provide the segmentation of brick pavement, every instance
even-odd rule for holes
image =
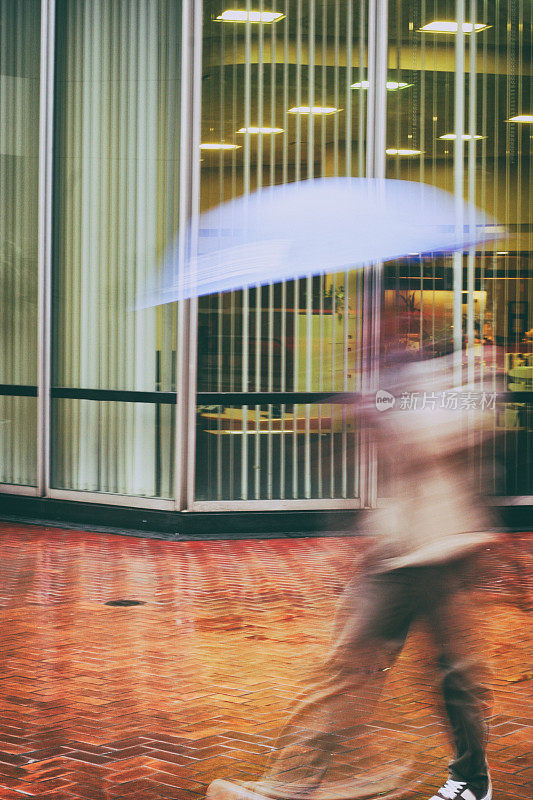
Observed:
[[[364,545],[362,539],[327,539],[167,542],[0,523],[0,581],[2,676],[0,723],[0,800],[28,798],[112,800],[193,800],[204,795],[207,784],[216,777],[251,779],[261,774],[289,705],[303,685],[310,668],[325,654],[334,605],[347,576],[357,570]],[[490,569],[477,581],[476,600],[487,656],[493,663],[494,706],[489,754],[497,800],[533,797],[531,678],[526,582],[531,574],[532,536],[522,533],[484,555]],[[432,668],[423,632],[415,629],[390,677],[383,700],[365,734],[352,741],[347,763],[338,765],[346,774],[380,764],[389,769],[412,758],[420,783],[408,798],[427,798],[444,778],[449,749],[432,682]],[[105,605],[117,599],[136,599],[144,605],[121,607]]]

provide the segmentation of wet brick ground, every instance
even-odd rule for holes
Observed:
[[[325,654],[334,605],[347,577],[357,569],[365,543],[359,538],[168,542],[0,523],[0,579],[2,682],[0,721],[0,800],[37,798],[111,800],[116,798],[186,800],[203,797],[207,784],[216,777],[253,778],[260,775],[290,703],[304,684],[310,668]],[[493,667],[494,706],[489,751],[496,800],[533,797],[530,618],[526,583],[531,574],[533,535],[515,534],[483,555],[487,571],[471,576],[476,585],[476,606],[486,654]],[[353,747],[345,772],[413,760],[420,783],[407,797],[427,799],[443,780],[450,751],[433,684],[431,655],[422,630],[414,630],[391,676],[375,719]],[[124,607],[105,604],[122,598],[140,601],[143,605]]]

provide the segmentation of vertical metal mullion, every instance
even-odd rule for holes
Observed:
[[[387,50],[388,6],[387,0],[369,0],[368,17],[368,76],[366,166],[366,176],[370,178],[385,178],[386,121],[386,87],[388,56]],[[379,347],[382,280],[382,266],[378,263],[373,265],[364,277],[363,302],[364,321],[363,328],[363,348],[362,393],[367,394],[377,391],[379,376]],[[364,505],[372,507],[377,506],[377,455],[375,446],[366,432],[362,441],[361,499]]]
[[[421,51],[420,60],[420,97],[419,120],[419,138],[418,145],[420,150],[419,163],[419,179],[421,183],[425,182],[425,119],[426,85],[425,87],[426,67],[425,63],[426,47],[426,34],[422,32],[420,44]],[[422,0],[421,7],[421,17],[424,21],[426,17],[426,0]],[[421,282],[421,299],[423,296],[423,279]],[[422,333],[419,341],[423,342]],[[424,320],[421,316],[421,324]],[[421,258],[421,268],[423,263]]]
[[[474,224],[473,213],[473,205],[475,201],[475,177],[476,155],[475,149],[477,145],[474,137],[476,133],[476,80],[477,58],[477,41],[474,31],[469,38],[469,67],[468,126],[470,138],[468,142],[468,200],[472,210],[468,223],[470,228]],[[467,266],[467,340],[468,348],[467,355],[468,385],[472,386],[474,379],[474,274],[476,248],[473,246],[468,249]],[[477,18],[477,7],[476,0],[470,0],[470,18],[473,25]]]
[[[324,372],[323,368],[324,352],[324,299],[325,277],[322,273],[319,277],[319,351],[318,355],[319,361],[318,390],[322,391],[324,387]],[[321,499],[323,495],[322,434],[322,423],[323,405],[318,405],[318,429],[317,434],[318,440],[317,444],[318,472],[317,478],[318,482],[318,495]]]
[[[269,393],[273,391],[274,329],[274,290],[273,283],[268,283],[268,368],[267,385]],[[270,77],[271,81],[270,94],[270,128],[276,127],[275,111],[276,91],[276,25],[272,25],[271,30],[270,49],[271,70]],[[267,499],[272,499],[273,493],[273,465],[272,404],[268,404],[268,413],[267,454],[267,479],[266,492]],[[274,186],[275,180],[276,149],[275,134],[270,134],[270,186]]]
[[[345,176],[350,177],[352,173],[352,90],[351,86],[352,82],[353,39],[353,4],[352,0],[348,0],[347,4],[346,35],[346,67],[345,78],[346,82],[345,89],[346,110],[345,119]]]
[[[387,46],[388,3],[384,0],[369,0],[368,25],[368,76],[367,117],[367,145],[366,176],[374,178],[385,178],[386,107]]]
[[[50,447],[51,401],[50,397],[52,360],[51,355],[52,239],[53,165],[53,124],[55,29],[55,0],[41,0],[40,100],[39,145],[39,198],[38,221],[38,350],[37,455],[38,459],[37,478],[38,495],[48,496],[50,485]]]
[[[307,178],[311,180],[314,176],[314,116],[311,110],[315,104],[315,0],[309,1],[308,48],[308,104],[310,111],[308,120]],[[313,278],[309,274],[306,278],[306,391],[311,391],[313,366],[312,352],[313,334],[312,300]],[[311,498],[311,462],[310,433],[310,420],[311,416],[310,405],[306,404],[305,411],[304,474],[304,497]]]
[[[300,108],[302,104],[301,95],[302,50],[302,0],[297,0],[296,19],[296,107]],[[295,181],[299,181],[301,176],[301,113],[298,111],[295,116],[296,127],[295,148]]]
[[[339,0],[335,0],[334,23],[334,105],[337,109],[339,105],[338,99],[339,91],[339,48],[340,26],[340,15]],[[338,146],[339,132],[339,114],[335,113],[333,123],[334,128],[333,157],[333,173],[335,177],[339,175],[339,150]]]
[[[345,175],[350,178],[352,174],[352,90],[353,32],[353,1],[349,0],[347,4],[346,35],[346,47],[345,98],[346,102],[345,135]],[[342,342],[343,350],[342,368],[343,372],[343,391],[347,391],[348,385],[348,307],[349,285],[349,273],[344,271],[344,297]],[[348,454],[347,441],[347,412],[346,405],[342,405],[341,457],[342,467],[341,486],[342,497],[347,498],[347,458]]]
[[[358,177],[364,177],[365,150],[364,133],[365,128],[364,125],[365,103],[366,93],[361,89],[358,94]],[[366,5],[364,1],[360,4],[359,43],[359,61],[358,80],[362,86],[365,79],[364,61],[365,51],[365,28],[366,16],[365,11]]]
[[[251,96],[251,23],[245,22],[245,55],[244,108],[245,128],[244,143],[244,164],[243,187],[245,196],[250,195],[251,143],[249,129],[251,122],[250,112]],[[242,297],[242,363],[241,390],[244,392],[248,391],[249,352],[249,289],[244,287]],[[242,409],[241,480],[241,499],[248,499],[248,405],[243,405]],[[246,10],[249,19],[251,9],[250,0],[246,0]],[[261,132],[256,135],[261,136]]]
[[[289,58],[289,2],[286,0],[284,5],[285,17],[283,24],[284,28],[283,39],[283,133],[282,156],[282,184],[288,183],[288,132],[289,72],[288,66]],[[280,391],[285,393],[287,386],[287,282],[283,281],[281,288],[281,328]],[[285,499],[286,493],[286,456],[287,450],[286,446],[285,425],[286,405],[282,404],[280,408],[280,463],[279,478],[280,499]]]
[[[324,313],[323,302],[325,283],[325,275],[321,273],[318,277],[319,284],[318,335],[318,369],[317,386],[320,390],[323,385],[324,325]],[[327,8],[325,0],[322,1],[321,36],[321,105],[326,107],[327,87]],[[320,499],[323,495],[322,434],[322,421],[323,407],[320,403],[317,407],[317,429],[316,433],[317,445],[317,494]],[[320,177],[325,177],[327,173],[326,158],[326,120],[324,115],[321,120],[320,139]]]
[[[464,66],[465,36],[464,32],[465,10],[465,0],[456,0],[456,17],[458,26],[455,44],[455,74],[454,97],[454,190],[456,211],[455,216],[455,221],[458,231],[462,236],[464,226],[463,203],[464,179],[464,108],[465,104],[464,91]],[[453,336],[454,358],[454,385],[461,385],[462,381],[462,285],[463,253],[462,249],[453,253]]]
[[[315,0],[309,0],[308,9],[309,7],[308,40],[308,104],[310,111],[308,118],[307,176],[309,179],[314,177],[314,115],[311,110],[315,104],[315,4]]]
[[[268,284],[268,365],[267,388],[269,392],[273,392],[273,349],[274,327],[274,288],[272,283]],[[273,467],[272,463],[273,451],[272,422],[272,404],[268,404],[268,423],[267,446],[267,499],[272,499],[273,481]]]
[[[495,174],[498,175],[498,156],[500,140],[499,127],[497,124],[494,130],[494,137],[492,155],[492,163]],[[493,279],[492,284],[493,305],[492,309],[493,333],[495,332],[497,323],[498,307],[495,281]],[[498,194],[498,180],[493,180],[492,195],[492,200],[495,218],[499,217]],[[494,28],[495,40],[499,42],[500,30],[500,13],[499,0],[496,0],[495,9],[495,23]],[[495,75],[494,98],[495,108],[499,108],[500,98],[500,82],[497,75]],[[491,376],[490,391],[496,392],[496,370],[493,368]],[[493,249],[491,264],[492,269],[497,275],[497,269],[498,257]],[[493,475],[496,479],[496,463],[494,463],[494,470]]]
[[[237,359],[235,346],[236,342],[235,328],[237,311],[236,304],[236,291],[230,291],[229,326],[230,349],[229,362],[229,391],[235,391],[236,384],[235,377]],[[237,82],[238,78],[237,61],[237,26],[233,26],[233,30],[231,39],[232,45],[231,55],[232,73],[232,131],[236,131],[242,123],[242,117],[237,126]],[[229,498],[234,498],[236,490],[236,482],[234,478],[236,474],[235,465],[235,441],[237,437],[233,434],[235,422],[235,416],[231,413],[229,425],[228,446],[229,450],[228,465],[228,486]],[[237,179],[236,172],[237,162],[236,151],[232,151],[231,184],[231,199],[237,195]],[[223,57],[226,55],[224,50]]]
[[[332,277],[331,292],[331,388],[332,392],[337,390],[335,370],[336,364],[336,354],[335,350],[336,342],[336,328],[335,324],[336,314],[336,274],[334,273]],[[331,409],[330,449],[330,494],[333,498],[335,490],[335,444],[334,439],[336,406],[332,404]]]
[[[514,53],[513,30],[513,17],[514,3],[507,2],[507,27],[506,46],[507,50],[506,63],[506,109],[505,118],[508,119],[519,110],[515,107],[515,99],[512,94],[512,78]],[[507,123],[505,137],[505,178],[502,215],[506,223],[510,221],[510,212],[511,162],[511,154],[515,140],[516,132],[511,125]],[[504,258],[503,322],[504,338],[504,357],[507,361],[507,354],[511,348],[509,332],[509,309],[511,284],[509,273],[510,260],[508,253]],[[504,451],[506,494],[509,490],[509,462],[512,452],[507,432],[504,435]],[[501,197],[500,180],[497,180],[498,193]]]
[[[339,79],[340,57],[340,5],[339,0],[335,0],[334,13],[334,41],[333,106],[339,109]],[[332,391],[336,391],[335,374],[335,362],[336,331],[335,324],[336,310],[335,306],[336,288],[336,274],[331,275],[331,314],[330,319],[331,341],[331,363],[330,386]],[[336,406],[332,404],[330,410],[329,455],[330,459],[329,478],[329,494],[333,499],[335,492],[335,444]],[[333,122],[333,174],[336,178],[339,174],[339,114],[335,112]]]
[[[262,322],[262,286],[257,285],[255,291],[255,390],[259,392],[261,388],[261,362],[262,338],[261,334]],[[263,63],[264,59],[264,31],[262,21],[258,26],[258,58],[257,62],[258,78],[258,127],[263,128],[263,109],[264,75]],[[260,498],[261,459],[260,406],[256,404],[255,409],[254,463],[254,492],[256,500]],[[257,156],[257,190],[262,189],[263,183],[263,148],[262,137],[261,133],[258,137]],[[263,0],[259,2],[260,15],[263,11]]]
[[[219,142],[225,142],[225,107],[226,103],[225,86],[226,76],[225,72],[226,26],[223,24],[219,26],[220,30],[219,51],[220,55],[219,110],[218,108]],[[217,340],[216,344],[217,360],[217,392],[223,391],[224,356],[224,293],[217,293]],[[223,499],[223,474],[222,463],[224,456],[223,441],[225,437],[222,431],[222,414],[220,411],[217,416],[216,455],[216,499]],[[226,172],[225,165],[225,154],[222,150],[219,155],[218,171],[219,187],[219,196],[218,201],[220,206],[224,201],[224,196]],[[229,440],[233,438],[230,433]]]
[[[322,69],[321,78],[321,105],[326,107],[327,77],[327,11],[326,0],[322,0],[322,21],[321,44],[321,65]],[[320,173],[322,178],[326,176],[326,118],[322,115],[321,124],[321,169]]]
[[[280,390],[282,393],[286,391],[286,365],[287,329],[287,315],[286,311],[287,299],[287,283],[283,282],[281,288],[281,357],[280,369],[281,373]],[[286,456],[285,437],[285,418],[286,408],[285,404],[281,404],[280,409],[280,416],[281,420],[280,425],[280,499],[284,499],[286,492],[285,482],[286,478],[285,460]]]
[[[180,265],[193,253],[197,243],[200,178],[200,148],[202,41],[202,0],[184,0],[182,8],[182,49],[181,74],[179,206],[178,257]],[[177,353],[176,387],[177,391],[175,471],[175,502],[178,510],[193,506],[195,491],[195,455],[197,352],[197,335],[198,307],[197,300],[179,301],[178,309],[176,349]]]
[[[486,166],[487,156],[486,130],[487,124],[487,60],[488,55],[487,42],[487,37],[484,37],[483,43],[482,60],[482,67],[481,71],[482,77],[481,106],[482,112],[480,134],[484,137],[481,141],[481,165],[480,196],[479,201],[482,208],[486,207],[487,183],[487,170]],[[485,270],[487,253],[484,249],[480,265],[480,288],[482,294],[485,290]],[[486,305],[480,306],[480,315],[479,322],[481,339],[483,348]],[[480,390],[484,389],[485,367],[485,361],[481,357],[479,370],[480,384]],[[487,0],[483,1],[483,13],[486,13]]]
[[[293,311],[293,340],[294,344],[293,355],[293,391],[298,392],[298,374],[300,365],[299,352],[299,311],[300,301],[299,297],[300,281],[297,277],[293,283],[294,306]],[[302,0],[297,0],[296,11],[296,107],[300,108],[302,104],[301,93],[302,53]],[[293,405],[292,457],[292,495],[295,500],[298,496],[298,405]],[[295,152],[295,181],[299,181],[301,177],[301,113],[297,112],[295,116],[296,133]]]
[[[289,29],[288,25],[289,15],[289,4],[287,0],[285,4],[285,18],[283,22],[284,28],[283,53],[283,145],[282,168],[282,184],[288,183],[288,129],[289,119],[288,114],[289,92]]]

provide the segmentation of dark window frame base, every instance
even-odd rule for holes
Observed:
[[[194,540],[291,538],[363,535],[371,530],[373,510],[252,511],[196,512],[181,512],[146,509],[7,494],[0,494],[0,521],[47,527],[178,541]],[[509,530],[526,531],[533,529],[533,506],[511,506],[497,507],[502,527]]]

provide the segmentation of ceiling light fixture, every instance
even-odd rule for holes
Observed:
[[[405,156],[413,156],[422,154],[422,150],[413,149],[391,148],[386,149],[386,154],[390,155]]]
[[[414,85],[406,82],[390,81],[386,81],[386,87],[387,91],[395,91],[407,88]],[[370,87],[369,81],[365,80],[364,81],[358,82],[351,85],[351,88],[356,89],[361,89],[366,90]]]
[[[289,109],[288,113],[295,114],[329,115],[343,110],[335,107],[309,106],[300,106]]]
[[[457,34],[459,29],[458,22],[454,21],[433,21],[418,29],[419,31],[424,32],[448,34]],[[490,27],[492,27],[483,23],[463,23],[462,28],[463,32],[467,34],[474,32],[477,33]]]
[[[240,148],[240,145],[233,144],[227,143],[203,143],[199,145],[201,150],[220,151],[227,151],[234,150]]]
[[[508,122],[523,123],[533,123],[533,114],[521,114],[510,118],[507,120]]]
[[[476,140],[480,140],[487,137],[479,135],[462,134],[463,141],[469,141],[472,139]],[[448,133],[438,137],[441,140],[454,140],[457,138],[457,134],[453,133]]]
[[[223,12],[214,21],[236,23],[264,23],[269,24],[283,19],[285,15],[281,12],[259,11],[250,11],[229,9]]]
[[[236,132],[239,134],[243,134],[247,133],[252,134],[276,134],[284,132],[284,129],[276,127],[250,126],[241,128]]]

